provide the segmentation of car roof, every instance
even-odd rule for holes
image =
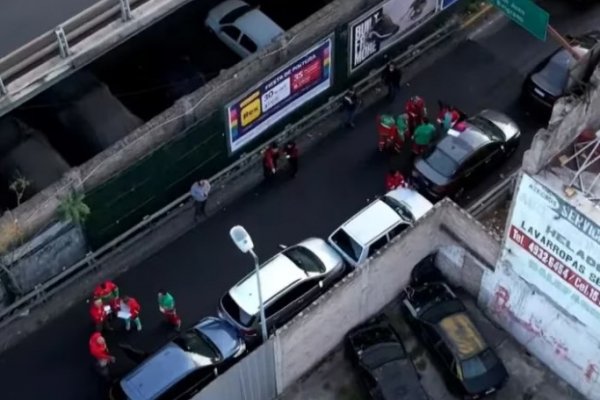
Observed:
[[[399,214],[381,200],[378,199],[367,206],[342,225],[342,229],[357,242],[364,246],[397,224],[403,221]]]
[[[432,208],[433,204],[418,192],[415,190],[407,188],[398,188],[389,192],[385,195],[398,201],[408,206],[415,219],[415,220],[420,218]]]
[[[460,312],[443,318],[438,324],[439,332],[449,346],[451,350],[461,361],[472,357],[480,353],[488,347],[487,344],[469,317],[465,312]]]
[[[256,9],[254,9],[236,20],[234,24],[236,26],[245,34],[252,39],[259,48],[262,48],[267,46],[276,38],[286,32],[270,18],[261,11]]]
[[[476,150],[485,145],[493,141],[477,127],[471,124],[466,121],[466,128],[464,131],[458,132],[451,129],[447,135],[435,146],[440,149],[454,160],[460,163],[473,154]]]
[[[121,387],[130,400],[151,400],[155,399],[168,390],[169,388],[192,372],[203,366],[211,364],[201,365],[200,360],[192,357],[180,347],[171,342],[154,354],[121,380]]]

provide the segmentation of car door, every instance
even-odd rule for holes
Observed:
[[[389,235],[385,234],[384,235],[374,241],[368,246],[368,250],[367,257],[368,258],[372,257],[377,254],[377,252],[381,250],[384,246],[388,244],[389,240],[388,236]]]
[[[290,320],[309,303],[317,297],[320,289],[318,279],[312,279],[301,282],[289,289],[266,307],[265,312],[269,328],[269,330],[279,328]]]
[[[219,35],[221,38],[228,46],[232,50],[242,57],[244,57],[246,53],[240,54],[241,50],[240,46],[238,42],[241,35],[241,31],[236,27],[232,25],[223,26],[219,32]]]
[[[497,143],[491,143],[481,147],[463,164],[462,173],[462,177],[465,182],[473,182],[489,171],[485,166],[492,166],[493,164],[494,157],[500,149],[500,145]]]
[[[217,376],[217,372],[216,368],[210,367],[203,368],[200,368],[192,372],[173,385],[173,386],[159,397],[159,400],[187,400],[191,398],[205,387]]]

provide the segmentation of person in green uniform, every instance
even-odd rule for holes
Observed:
[[[436,130],[435,126],[431,123],[427,117],[425,117],[422,124],[419,125],[415,130],[413,138],[414,145],[413,149],[416,154],[422,154],[428,147],[435,138]]]
[[[166,291],[161,289],[158,293],[158,303],[160,312],[162,313],[168,323],[173,326],[178,332],[181,328],[181,319],[176,312],[175,303],[174,297],[170,293]]]

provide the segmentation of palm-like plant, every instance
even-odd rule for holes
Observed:
[[[90,209],[84,201],[85,195],[82,193],[72,192],[63,198],[58,208],[59,213],[63,220],[77,224],[82,224],[86,220],[90,213]]]

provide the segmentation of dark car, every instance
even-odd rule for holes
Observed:
[[[447,196],[453,196],[458,197],[468,185],[473,183],[489,172],[491,167],[498,165],[507,159],[518,146],[520,138],[520,130],[516,123],[507,116],[499,112],[491,110],[483,110],[478,114],[465,120],[461,125],[460,131],[456,129],[450,129],[446,135],[434,145],[421,157],[416,160],[413,172],[413,181],[418,190],[425,196],[433,200],[437,200]]]
[[[577,92],[581,87],[581,83],[587,81],[593,68],[574,68],[576,61],[571,53],[564,48],[560,48],[541,62],[529,73],[524,82],[522,90],[522,99],[527,105],[548,115],[551,111],[558,98]],[[600,31],[593,31],[577,37],[567,37],[574,50],[583,55],[587,54],[600,40]]]
[[[147,358],[132,371],[113,385],[110,390],[110,400],[156,400],[189,399],[214,379],[216,375],[229,367],[246,352],[245,344],[238,332],[231,324],[219,318],[207,317],[199,322],[196,326],[180,334],[168,344]]]
[[[347,354],[357,369],[362,382],[369,394],[371,399],[384,400],[395,400],[406,399],[417,400],[428,399],[420,383],[418,374],[412,362],[406,352],[401,340],[385,316],[378,316],[369,322],[354,329],[347,334],[346,339]]]
[[[432,354],[442,368],[448,388],[465,399],[478,399],[495,392],[503,386],[508,377],[507,370],[495,352],[487,343],[470,319],[465,306],[445,283],[438,282],[409,287],[405,290],[402,308],[408,322],[422,342]]]

